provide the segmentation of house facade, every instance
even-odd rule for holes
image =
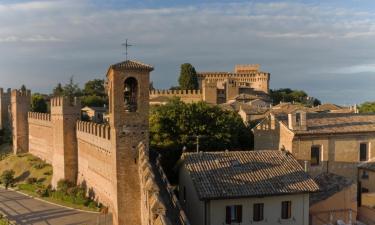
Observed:
[[[375,114],[333,113],[307,113],[303,111],[297,111],[287,114],[269,115],[253,129],[254,135],[254,146],[255,150],[268,149],[278,150],[279,149],[285,149],[293,154],[306,168],[312,176],[316,176],[321,173],[325,172],[329,172],[357,180],[357,166],[375,156]]]
[[[281,151],[244,151],[242,152],[221,152],[185,153],[182,157],[182,162],[179,175],[179,199],[192,225],[243,224],[255,224],[270,225],[283,223],[299,225],[308,225],[309,217],[309,193],[318,191],[318,186],[296,161],[292,155]]]

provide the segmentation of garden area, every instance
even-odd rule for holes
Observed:
[[[63,180],[59,181],[56,188],[54,188],[50,185],[52,177],[52,166],[44,161],[30,154],[24,154],[14,155],[9,151],[10,147],[3,144],[0,147],[1,152],[0,155],[0,183],[6,188],[11,188],[29,195],[35,197],[51,202],[68,207],[90,211],[99,211],[101,207],[93,198],[94,197],[86,194],[91,192],[83,185],[77,186],[69,181]]]

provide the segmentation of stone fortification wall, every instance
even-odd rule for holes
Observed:
[[[9,108],[11,101],[11,89],[8,89],[7,92],[4,92],[3,88],[0,88],[0,130],[1,130],[7,127],[9,128],[10,127]]]
[[[159,163],[155,165],[151,165],[149,155],[148,148],[141,142],[137,148],[139,156],[139,175],[141,191],[141,202],[143,203],[141,206],[142,224],[145,225],[153,224],[164,225],[190,225],[185,213],[182,209],[179,202],[170,185]]]
[[[29,112],[28,115],[29,137],[29,152],[48,162],[48,163],[52,163],[53,158],[53,125],[51,121],[51,115],[46,113]]]
[[[88,122],[78,121],[76,125],[78,152],[78,171],[77,182],[80,184],[85,184],[89,190],[89,194],[105,205],[113,209],[113,200],[114,196],[113,185],[113,153],[111,149],[110,130],[110,126]]]
[[[198,102],[203,100],[203,95],[201,90],[151,90],[150,93],[150,99],[156,98],[159,97],[169,97],[167,98],[175,97],[179,97],[181,100],[182,101],[186,103]]]

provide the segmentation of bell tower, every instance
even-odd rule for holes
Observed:
[[[114,193],[113,218],[113,224],[118,225],[124,225],[141,224],[141,215],[140,184],[138,172],[137,146],[142,142],[147,146],[149,142],[149,77],[153,67],[136,61],[128,60],[111,66],[107,74],[107,89],[109,97],[109,121],[111,129],[111,141],[113,157],[113,167],[114,179],[112,184]]]

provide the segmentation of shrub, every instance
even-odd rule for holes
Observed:
[[[44,162],[39,162],[35,164],[32,166],[36,169],[42,169],[48,165]]]
[[[47,176],[52,175],[52,171],[47,171],[43,173],[43,174]]]
[[[44,177],[42,177],[38,179],[37,182],[38,183],[42,183],[47,179]]]
[[[6,189],[8,189],[9,185],[13,184],[14,180],[14,174],[15,174],[14,170],[4,170],[0,178],[2,183],[3,184],[4,184]]]
[[[59,192],[63,192],[61,193],[67,194],[68,188],[73,187],[74,185],[73,183],[67,180],[62,179],[58,181],[57,186],[57,191]]]
[[[37,178],[33,177],[31,177],[27,179],[26,182],[28,184],[33,184],[37,182]]]
[[[36,193],[41,197],[49,197],[51,192],[51,186],[46,186],[48,187],[42,186],[41,186],[36,189]]]

